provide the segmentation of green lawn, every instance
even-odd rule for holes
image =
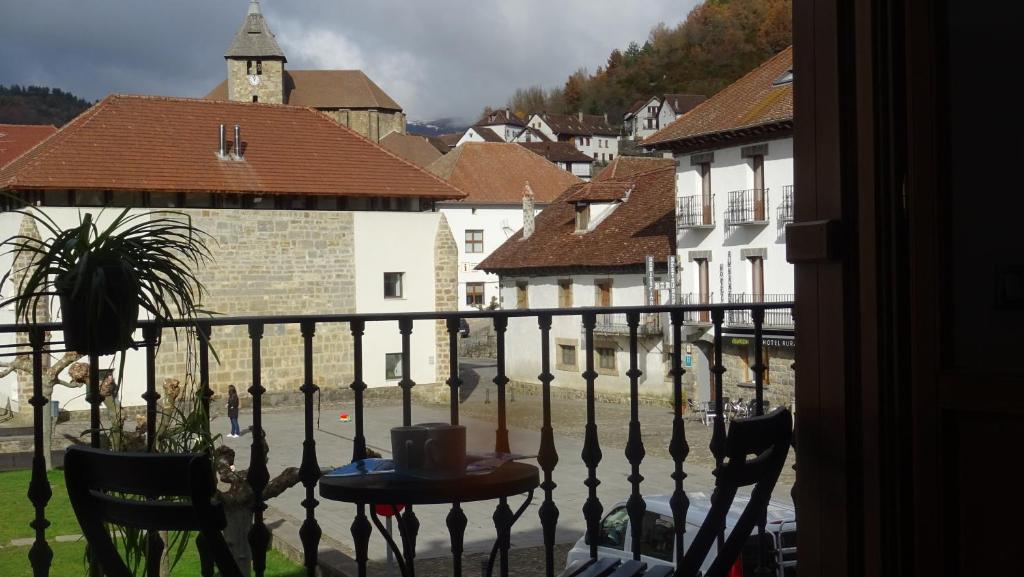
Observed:
[[[49,575],[63,577],[86,576],[86,571],[83,563],[84,541],[67,543],[51,543],[54,553],[53,563]],[[31,577],[32,573],[28,558],[29,547],[7,547],[0,549],[0,575],[7,577]],[[268,551],[266,577],[300,577],[305,574],[301,566],[292,562],[276,551]],[[172,573],[173,576],[200,576],[197,552],[193,546],[185,554]]]
[[[29,524],[34,517],[34,510],[26,495],[31,477],[31,471],[0,472],[0,501],[4,508],[0,518],[0,577],[30,577],[32,573],[28,558],[29,547],[6,547],[12,539],[35,536]],[[87,574],[83,567],[84,541],[61,543],[53,542],[52,537],[59,535],[76,535],[81,533],[68,499],[64,484],[63,471],[56,470],[48,474],[53,494],[46,509],[46,517],[52,524],[47,530],[47,536],[54,551],[54,558],[50,575],[63,577]],[[304,574],[302,567],[275,551],[268,551],[266,577],[299,577]],[[200,576],[197,552],[193,544],[186,551],[172,574],[178,576]]]
[[[0,501],[3,505],[2,522],[0,522],[0,546],[6,545],[14,538],[34,537],[34,533],[29,524],[34,518],[35,511],[27,496],[31,475],[31,470],[0,472]],[[55,470],[49,472],[48,476],[53,494],[46,508],[46,517],[51,524],[46,533],[48,537],[79,534],[80,530],[70,505],[64,483],[63,471]]]

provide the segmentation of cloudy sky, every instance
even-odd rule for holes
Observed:
[[[320,68],[362,68],[404,107],[411,119],[459,118],[473,120],[485,105],[502,105],[517,87],[558,85],[574,70],[584,65],[592,70],[604,62],[611,49],[645,39],[651,27],[661,20],[671,25],[683,20],[697,0],[262,0],[261,6],[293,69]],[[93,101],[113,92],[201,97],[226,76],[223,54],[246,14],[247,0],[0,0],[0,84],[33,84],[59,87]]]

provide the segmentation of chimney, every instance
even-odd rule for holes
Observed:
[[[242,149],[240,135],[240,125],[236,124],[234,127],[234,151],[233,153],[236,160],[243,160]]]
[[[535,229],[535,223],[534,218],[535,214],[534,205],[534,194],[527,180],[525,184],[522,198],[523,212],[523,239],[529,238],[533,233]]]
[[[227,159],[227,150],[226,141],[225,128],[224,124],[219,124],[219,139],[218,158],[223,159]]]
[[[578,111],[578,119],[581,123],[583,119],[583,115],[582,111]]]
[[[608,116],[606,111],[604,114],[604,119],[607,124],[608,118]]]

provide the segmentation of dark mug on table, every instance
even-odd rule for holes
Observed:
[[[443,423],[425,423],[408,427],[396,427],[391,430],[393,457],[396,472],[431,476],[452,477],[464,474],[465,468],[466,440],[465,427]]]

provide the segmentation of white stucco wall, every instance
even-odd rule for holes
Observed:
[[[619,141],[621,137],[610,135],[593,135],[589,136],[576,136],[571,139],[579,151],[599,162],[609,162],[618,156]]]
[[[658,123],[660,128],[664,128],[676,120],[677,116],[671,106],[667,104],[662,105],[659,111],[658,118]]]
[[[682,270],[681,293],[697,293],[699,289],[698,266],[688,258],[691,251],[712,251],[709,266],[709,288],[716,302],[724,301],[723,295],[752,292],[751,264],[740,256],[743,249],[765,249],[767,255],[764,261],[764,294],[793,294],[793,266],[786,262],[784,226],[778,221],[778,208],[782,202],[784,186],[793,185],[793,157],[792,138],[767,141],[768,151],[764,158],[764,185],[768,189],[766,211],[768,223],[763,225],[725,226],[725,219],[730,191],[752,189],[754,176],[751,159],[741,157],[741,146],[714,150],[714,161],[711,165],[711,188],[714,199],[715,226],[711,229],[682,229],[677,232],[678,255]],[[701,194],[701,180],[698,167],[691,166],[691,154],[677,155],[677,198]]]
[[[642,274],[583,274],[535,277],[502,277],[502,289],[504,308],[515,309],[517,301],[517,282],[529,282],[529,309],[558,308],[558,279],[572,279],[572,308],[596,306],[596,280],[612,280],[611,306],[644,305],[646,294]],[[580,316],[553,317],[550,342],[551,373],[556,377],[552,385],[581,389],[587,384],[581,375],[585,368],[585,340]],[[536,317],[510,318],[506,341],[507,374],[513,381],[536,382],[541,369],[540,350],[540,335]],[[639,337],[638,368],[644,373],[640,378],[640,391],[642,396],[654,396],[671,394],[671,384],[668,380],[661,336]],[[601,373],[595,382],[596,390],[603,392],[628,393],[629,344],[627,335],[595,334],[595,347],[607,347],[616,349],[616,374]],[[577,348],[576,371],[557,368],[560,342],[574,344]],[[595,358],[595,370],[599,361]]]
[[[427,213],[359,212],[354,215],[356,286],[356,311],[361,312],[376,312],[385,313],[430,311],[435,309],[435,282],[434,247],[440,213]],[[385,380],[385,353],[401,353],[401,338],[397,322],[367,322],[363,343],[364,379],[368,387],[394,385],[398,380]],[[411,357],[412,379],[419,383],[435,382],[435,342],[434,321],[418,321],[414,323],[411,339]],[[403,294],[401,298],[384,298],[384,272],[403,272]]]
[[[484,130],[489,130],[494,131],[489,128],[481,127],[479,128],[471,126],[457,143],[456,146],[460,145],[466,142],[486,142],[486,140],[481,136],[479,131]],[[503,136],[503,134],[495,133],[499,136]]]
[[[661,100],[656,97],[650,99],[631,117],[626,127],[628,136],[633,139],[643,139],[655,133],[659,129],[658,118],[659,120],[658,109],[661,105]],[[652,125],[648,128],[648,118],[654,119]],[[654,113],[650,112],[651,107],[654,107]]]
[[[459,250],[459,310],[475,310],[475,308],[466,304],[466,283],[484,282],[484,307],[490,303],[492,297],[500,298],[497,275],[475,270],[475,267],[516,232],[522,228],[523,220],[522,205],[465,204],[461,203],[439,203],[438,207],[447,219]],[[484,249],[482,253],[466,253],[465,230],[484,230]],[[545,205],[536,204],[534,213],[538,215]]]

